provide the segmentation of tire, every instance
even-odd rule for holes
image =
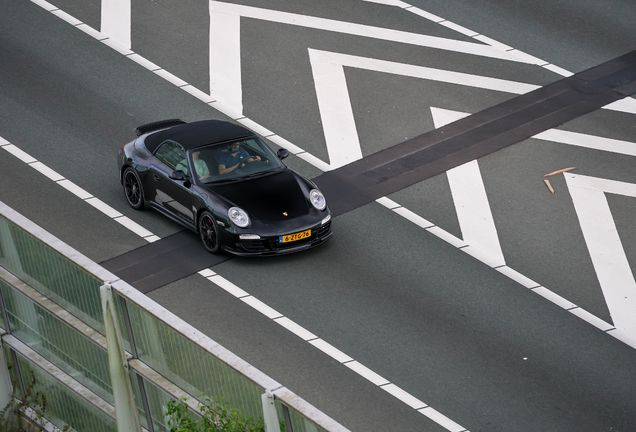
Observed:
[[[139,177],[134,169],[128,166],[124,171],[122,178],[125,197],[129,205],[136,210],[140,210],[144,208],[144,198],[143,189]]]
[[[215,254],[219,253],[220,251],[219,233],[217,225],[211,213],[205,210],[201,215],[199,219],[198,229],[200,237],[204,246],[208,252]]]

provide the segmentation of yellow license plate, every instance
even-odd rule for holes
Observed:
[[[279,243],[284,243],[296,241],[307,238],[311,236],[311,230],[307,230],[299,233],[290,234],[290,235],[279,236]]]

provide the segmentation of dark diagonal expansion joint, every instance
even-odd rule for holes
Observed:
[[[596,110],[606,105],[636,93],[636,50],[625,55],[497,105],[359,160],[335,170],[327,172],[313,179],[326,197],[334,215],[340,215],[367,204],[381,197],[395,192],[470,161],[497,151]]]

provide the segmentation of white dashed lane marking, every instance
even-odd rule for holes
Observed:
[[[58,184],[71,193],[92,206],[115,221],[119,223],[140,237],[149,242],[159,241],[159,237],[110,206],[75,184],[19,148],[0,137],[0,147],[16,157],[54,182]]]

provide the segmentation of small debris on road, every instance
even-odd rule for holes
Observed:
[[[544,177],[552,176],[558,174],[576,169],[576,167],[569,167],[571,168],[567,168],[555,171],[551,173],[544,175]]]
[[[544,179],[544,181],[551,193],[554,194],[555,192],[550,182],[548,181],[550,180]]]

